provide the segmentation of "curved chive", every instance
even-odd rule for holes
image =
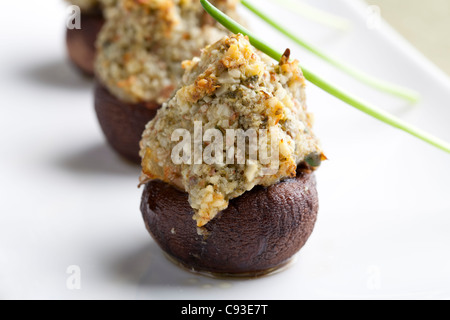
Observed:
[[[378,90],[383,91],[407,100],[411,102],[416,102],[420,99],[420,95],[416,92],[409,89],[379,79],[359,70],[356,68],[328,55],[291,32],[282,26],[263,12],[246,0],[241,0],[241,3],[248,9],[267,23],[296,43],[325,61],[358,80]]]
[[[330,27],[344,31],[348,30],[352,27],[352,23],[348,20],[344,18],[331,13],[326,12],[319,9],[313,6],[303,2],[290,0],[269,0],[272,2],[285,8],[286,9],[304,17],[308,19]]]
[[[363,112],[383,122],[408,133],[450,154],[450,144],[402,120],[384,111],[377,107],[365,102],[342,89],[326,81],[304,67],[302,67],[305,78],[312,83],[333,96]],[[239,33],[248,36],[252,45],[277,61],[281,61],[282,53],[276,50],[254,35],[248,30],[236,22],[219,10],[206,0],[199,0],[207,12],[216,20],[233,33]]]

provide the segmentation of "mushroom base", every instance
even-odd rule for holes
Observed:
[[[111,94],[104,86],[97,82],[95,89],[95,108],[100,125],[105,136],[108,142],[115,151],[128,160],[137,164],[141,164],[141,159],[139,155],[140,149],[140,141],[146,125],[155,117],[160,105],[154,102],[134,104],[126,103],[121,101]]]
[[[319,208],[315,177],[313,173],[303,166],[298,171],[297,177],[266,188],[260,186],[231,201],[229,207],[202,228],[197,228],[196,223],[192,218],[194,213],[188,202],[188,194],[160,181],[152,181],[146,184],[143,194],[141,209],[147,229],[158,244],[166,254],[178,263],[191,270],[216,276],[237,277],[256,277],[271,273],[287,265],[295,255],[305,244],[313,231]]]
[[[217,279],[224,279],[222,280],[231,279],[252,279],[265,277],[280,273],[289,268],[296,260],[295,255],[291,258],[282,264],[276,267],[270,269],[258,271],[256,272],[254,271],[246,273],[226,273],[222,272],[220,273],[208,271],[199,271],[195,269],[190,266],[185,264],[181,261],[165,252],[163,252],[167,260],[168,260],[180,268],[188,272],[206,277]]]
[[[104,19],[101,13],[82,13],[81,18],[81,25],[82,29],[67,29],[66,37],[66,41],[69,58],[76,67],[84,74],[88,76],[94,76],[94,67],[96,52],[96,43],[97,37],[104,23]]]

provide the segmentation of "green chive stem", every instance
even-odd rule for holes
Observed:
[[[306,68],[302,67],[305,78],[312,83],[336,98],[373,117],[387,124],[404,131],[442,150],[450,154],[450,144],[402,120],[373,105],[364,102],[357,97],[324,80]],[[251,43],[258,49],[279,62],[283,54],[276,50],[254,35],[248,30],[233,20],[215,7],[208,0],[199,0],[209,14],[231,32],[236,34],[240,33],[249,37]]]
[[[410,89],[393,84],[379,79],[368,74],[325,53],[316,47],[310,44],[306,41],[285,28],[281,25],[248,1],[246,0],[241,0],[241,3],[248,9],[268,24],[289,38],[296,43],[325,61],[351,76],[360,81],[376,89],[393,95],[415,103],[420,99],[420,95],[416,92]]]

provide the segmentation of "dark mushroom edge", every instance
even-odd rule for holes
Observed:
[[[253,277],[268,274],[286,265],[306,243],[313,231],[317,218],[319,206],[315,175],[308,165],[302,164],[298,168],[296,177],[266,188],[259,186],[237,198],[230,201],[230,205],[203,228],[198,228],[193,218],[194,213],[188,202],[188,194],[170,185],[158,180],[148,182],[145,186],[142,199],[141,209],[147,230],[165,253],[180,264],[193,271],[235,277]]]
[[[94,66],[96,54],[96,43],[97,37],[105,21],[100,10],[94,12],[84,13],[81,14],[81,29],[67,29],[66,36],[66,42],[68,54],[71,61],[82,73],[90,77],[94,76]]]
[[[123,102],[118,99],[109,92],[104,86],[97,82],[95,86],[95,108],[98,119],[103,132],[108,142],[115,151],[128,160],[137,164],[141,164],[141,159],[139,155],[140,149],[140,141],[146,125],[155,117],[160,105],[154,102],[142,103],[135,104]]]

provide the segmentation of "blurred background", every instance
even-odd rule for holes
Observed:
[[[382,17],[398,31],[417,48],[449,75],[450,75],[450,61],[449,57],[450,53],[450,0],[430,0],[426,1],[420,0],[365,0],[371,5],[379,6]]]

